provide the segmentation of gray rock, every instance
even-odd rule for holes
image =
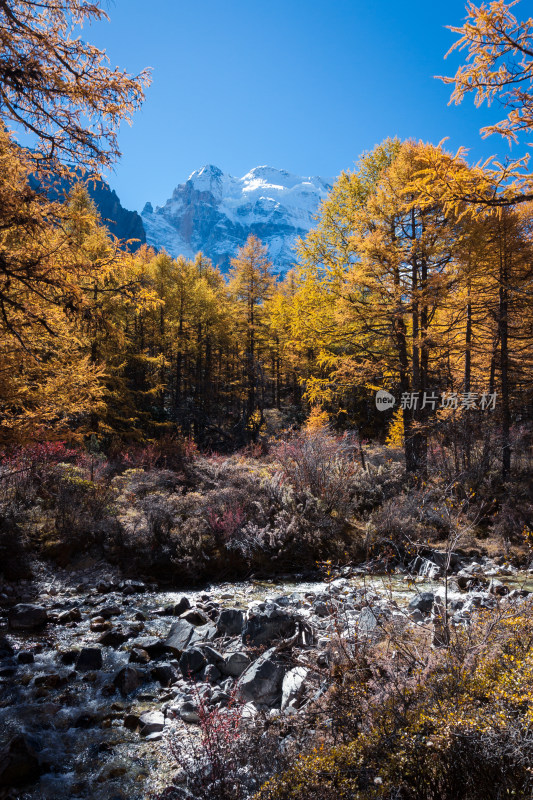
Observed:
[[[207,661],[201,649],[197,648],[190,648],[182,653],[179,662],[180,668],[184,677],[187,678],[203,669],[206,665]]]
[[[284,710],[290,705],[296,705],[303,693],[305,686],[305,681],[309,671],[303,667],[295,667],[285,674],[282,685],[282,692],[281,709]]]
[[[157,658],[163,655],[167,650],[166,642],[156,637],[146,637],[137,639],[133,642],[133,646],[141,649],[147,652],[151,658]]]
[[[226,634],[233,635],[241,634],[244,622],[244,614],[242,610],[234,608],[228,608],[222,610],[216,624],[219,631]]]
[[[239,680],[237,687],[237,693],[240,699],[246,703],[251,702],[262,705],[274,705],[280,700],[282,682],[286,669],[275,649],[271,648],[264,653],[244,671]]]
[[[194,630],[194,626],[186,620],[181,619],[171,626],[169,633],[164,643],[165,647],[170,650],[179,657],[184,650],[186,649]]]
[[[434,599],[434,594],[430,592],[424,592],[412,598],[408,605],[409,614],[415,611],[419,611],[423,614],[430,614],[433,607]]]
[[[198,647],[202,652],[205,656],[208,662],[213,665],[220,669],[223,664],[225,660],[224,656],[209,645],[205,644],[199,644]]]
[[[249,617],[245,623],[242,632],[242,642],[248,646],[255,647],[270,643],[277,639],[287,638],[294,635],[296,628],[295,618],[274,605],[262,612]]]
[[[469,612],[473,609],[480,608],[494,608],[497,604],[496,598],[492,595],[490,595],[486,592],[470,592],[467,596],[463,608],[464,611]]]
[[[211,623],[193,628],[193,630],[189,642],[189,646],[212,641],[217,637],[218,633],[216,626]]]
[[[220,679],[222,674],[218,668],[213,664],[208,664],[205,668],[203,674],[204,679],[210,683],[216,683]]]
[[[77,621],[81,621],[81,614],[80,609],[76,608],[60,612],[57,616],[56,624],[66,624]]]
[[[42,627],[48,622],[48,615],[46,609],[40,606],[33,604],[21,603],[14,606],[8,613],[8,622],[11,629],[24,631],[37,629]]]
[[[152,678],[158,681],[162,687],[167,687],[174,683],[178,680],[179,676],[177,671],[173,665],[169,663],[160,663],[152,668],[151,673]]]
[[[358,629],[361,634],[370,634],[374,632],[378,626],[378,618],[372,609],[367,606],[365,606],[361,611],[358,623]]]
[[[200,716],[198,712],[198,709],[195,703],[191,701],[185,701],[181,706],[179,711],[181,719],[186,722],[191,723],[198,723],[200,720]]]
[[[322,601],[316,601],[313,605],[313,610],[316,615],[320,617],[325,617],[329,616],[329,612],[328,607],[326,603]]]
[[[151,660],[150,656],[147,651],[139,647],[133,647],[130,652],[129,661],[131,663],[148,664]]]
[[[246,653],[239,651],[237,652],[231,653],[219,667],[222,673],[234,677],[239,677],[250,664],[251,660]]]
[[[122,628],[105,631],[98,639],[98,643],[107,647],[117,648],[127,640],[129,636]]]
[[[99,614],[105,619],[109,619],[114,616],[120,615],[122,610],[117,604],[107,604],[99,610]]]
[[[211,705],[227,706],[229,704],[231,697],[228,693],[220,689],[214,691],[211,697]]]
[[[165,723],[165,719],[163,713],[156,711],[150,711],[141,715],[139,719],[140,732],[142,736],[148,736],[154,733],[160,732],[164,729]]]
[[[142,683],[143,676],[138,670],[130,666],[125,666],[114,676],[113,683],[124,697],[139,687]]]
[[[172,613],[176,616],[180,616],[191,607],[189,600],[186,596],[181,596],[178,600],[173,606]]]
[[[189,609],[182,614],[180,618],[190,623],[194,626],[203,626],[208,624],[210,620],[208,616],[202,611],[198,609]]]

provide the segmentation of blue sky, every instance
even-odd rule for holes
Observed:
[[[458,107],[447,105],[451,88],[432,77],[437,74],[453,74],[462,57],[454,55],[444,62],[444,55],[456,37],[444,26],[461,23],[466,13],[463,0],[432,4],[424,0],[379,0],[271,0],[259,3],[255,0],[151,0],[113,0],[105,6],[111,19],[84,29],[83,37],[106,50],[112,63],[133,72],[148,66],[154,71],[144,108],[135,116],[132,128],[124,125],[119,135],[123,157],[108,178],[126,207],[141,210],[146,200],[160,205],[192,171],[209,162],[238,177],[257,165],[266,164],[300,174],[332,177],[353,166],[359,155],[390,135],[436,142],[449,136],[449,149],[468,146],[473,162],[496,151],[505,156],[509,148],[495,137],[482,141],[477,130],[494,117],[495,110],[476,109],[471,99]]]

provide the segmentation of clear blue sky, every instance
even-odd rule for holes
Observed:
[[[141,210],[146,200],[160,205],[192,171],[209,162],[238,177],[257,165],[266,164],[300,174],[332,177],[353,166],[359,155],[390,135],[435,142],[450,136],[449,149],[468,146],[473,161],[497,151],[505,155],[507,146],[495,137],[482,141],[477,130],[495,116],[492,110],[476,109],[470,100],[457,107],[447,105],[451,89],[432,76],[453,73],[461,57],[442,58],[455,37],[444,26],[461,23],[465,15],[464,0],[449,0],[435,4],[422,0],[270,0],[266,3],[255,0],[113,0],[106,5],[111,21],[84,28],[83,37],[107,50],[111,62],[132,72],[148,66],[153,68],[153,80],[143,109],[135,116],[132,128],[123,125],[119,138],[123,157],[108,179],[126,207]]]

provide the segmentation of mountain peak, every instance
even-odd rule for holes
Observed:
[[[286,271],[296,259],[293,246],[298,237],[305,236],[314,224],[320,201],[324,199],[332,186],[322,178],[302,177],[265,165],[253,168],[241,178],[232,177],[213,165],[206,165],[191,174],[185,183],[179,184],[168,201],[151,214],[148,207],[142,214],[147,233],[148,242],[157,248],[165,248],[173,257],[182,254],[189,257],[200,250],[224,270],[228,268],[237,248],[245,243],[250,232],[256,235],[269,247],[269,257],[279,272]]]
[[[208,164],[203,166],[198,170],[193,171],[189,176],[188,181],[193,183],[214,181],[220,180],[223,176],[223,172],[215,165]]]
[[[185,184],[199,192],[208,192],[218,197],[221,195],[221,185],[224,174],[219,168],[213,165],[204,165],[201,169],[194,171],[189,177]]]

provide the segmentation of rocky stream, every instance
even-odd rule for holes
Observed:
[[[297,714],[327,688],[313,676],[313,664],[327,664],[329,643],[339,633],[348,643],[356,636],[379,636],[381,618],[402,626],[431,625],[438,640],[444,602],[443,553],[433,553],[430,558],[417,557],[409,569],[378,576],[368,565],[345,569],[325,582],[305,582],[294,577],[275,581],[212,585],[200,591],[163,591],[137,580],[122,581],[104,565],[90,564],[73,572],[49,573],[41,564],[36,581],[0,585],[0,798],[23,800],[120,800],[143,800],[154,787],[167,785],[179,768],[168,752],[171,737],[199,737],[199,706],[225,708],[237,696],[243,712],[251,721],[259,711],[275,716]],[[453,625],[467,625],[476,608],[511,602],[527,603],[533,588],[533,570],[521,573],[505,564],[453,556],[447,592],[448,610]]]

